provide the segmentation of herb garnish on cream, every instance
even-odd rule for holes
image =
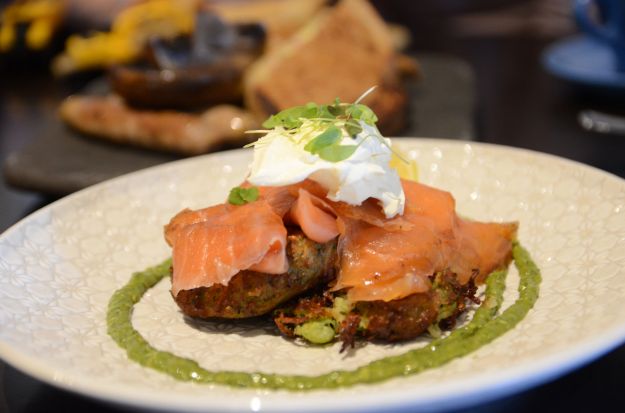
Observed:
[[[249,182],[254,185],[265,186],[277,186],[293,184],[308,178],[319,183],[328,190],[328,199],[335,201],[341,201],[358,206],[370,197],[378,200],[387,218],[403,213],[405,198],[399,176],[389,164],[392,156],[391,141],[382,136],[375,125],[377,118],[370,108],[360,103],[346,104],[336,99],[332,105],[318,105],[313,103],[288,109],[270,117],[263,125],[267,130],[258,131],[266,134],[251,145],[254,149],[254,158],[250,168]]]

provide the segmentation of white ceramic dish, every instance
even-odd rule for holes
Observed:
[[[625,289],[625,181],[591,167],[539,153],[490,145],[426,139],[404,139],[397,141],[420,165],[421,181],[452,191],[461,214],[483,220],[520,220],[520,241],[531,251],[544,276],[539,301],[524,321],[509,333],[468,356],[422,374],[338,390],[295,393],[198,385],[178,381],[129,361],[106,333],[105,314],[109,296],[127,281],[131,273],[162,261],[170,253],[162,237],[162,225],[182,207],[200,208],[223,200],[228,190],[244,177],[250,151],[234,151],[204,156],[155,167],[100,184],[60,200],[23,220],[0,236],[0,357],[28,374],[59,387],[107,401],[145,408],[196,411],[365,411],[422,409],[443,410],[493,399],[553,378],[594,358],[625,341],[625,319],[621,316]],[[205,368],[311,374],[341,367],[349,369],[385,355],[395,354],[423,344],[419,342],[393,346],[368,345],[347,357],[339,354],[336,347],[316,348],[294,345],[260,324],[186,323],[169,295],[164,281],[138,303],[133,320],[137,329],[156,347],[197,359]],[[506,295],[508,303],[515,298],[515,274],[512,270]]]

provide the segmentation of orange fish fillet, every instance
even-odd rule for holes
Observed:
[[[218,284],[227,285],[230,279],[240,271],[247,269],[280,275],[288,270],[286,255],[286,229],[281,218],[265,200],[255,202],[239,206],[223,204],[197,211],[186,210],[174,217],[165,228],[165,238],[173,248],[172,256],[173,264],[172,293],[175,297],[180,290],[186,290]]]
[[[473,277],[479,282],[496,268],[507,265],[510,258],[512,242],[516,235],[517,223],[503,224],[470,222],[457,216],[453,197],[447,192],[410,181],[402,181],[406,199],[406,207],[402,219],[410,223],[410,231],[395,227],[377,226],[365,221],[346,218],[339,245],[340,269],[334,291],[347,288],[348,298],[354,301],[393,300],[430,289],[429,276],[437,272],[449,269],[457,275],[459,282],[466,283]]]
[[[286,239],[286,225],[298,225],[308,238],[323,244],[339,235],[339,270],[334,291],[345,289],[351,301],[394,300],[431,289],[429,276],[447,269],[455,274],[462,285],[472,280],[480,284],[490,272],[509,263],[517,228],[517,223],[481,223],[460,218],[455,211],[455,201],[448,192],[410,181],[402,181],[407,203],[403,216],[385,219],[379,206],[372,199],[358,206],[327,200],[325,191],[315,182],[305,181],[294,185],[278,187],[259,187],[259,200],[240,206],[224,204],[196,211],[185,210],[174,217],[165,229],[165,238],[173,248],[174,271],[172,289],[174,295],[181,290],[227,283],[239,271],[249,269],[277,275],[288,270],[285,251]]]
[[[298,224],[306,236],[313,241],[320,243],[324,243],[329,241],[339,235],[338,225],[335,216],[323,210],[325,206],[326,211],[330,207],[320,199],[311,194],[301,187],[298,191],[298,198],[292,206],[290,211],[290,215],[293,221]]]

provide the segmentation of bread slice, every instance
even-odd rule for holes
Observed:
[[[207,7],[215,12],[226,21],[231,24],[262,23],[266,29],[267,35],[266,50],[270,50],[276,47],[280,47],[285,40],[289,38],[311,19],[318,11],[326,5],[327,0],[269,0],[253,1],[218,1],[210,3]]]
[[[222,148],[226,145],[242,145],[249,142],[250,137],[244,131],[258,127],[256,119],[247,111],[235,106],[222,104],[214,106],[199,114],[195,114],[166,110],[159,111],[130,108],[119,96],[109,95],[107,96],[72,96],[64,100],[60,107],[60,116],[68,125],[87,136],[99,138],[112,142],[177,153],[184,155],[195,155]]]
[[[323,8],[319,13],[280,48],[269,51],[248,69],[244,82],[244,94],[247,107],[261,118],[286,108],[311,102],[330,103],[337,97],[346,102],[353,102],[365,91],[375,84],[379,88],[363,102],[370,106],[380,118],[379,126],[383,133],[392,134],[403,128],[405,118],[406,94],[399,79],[392,37],[385,23],[370,4],[365,0],[341,0],[335,6]]]

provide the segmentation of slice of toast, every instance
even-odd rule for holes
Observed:
[[[225,145],[241,145],[249,142],[250,136],[245,134],[245,130],[256,128],[258,125],[255,119],[246,110],[230,105],[216,105],[199,114],[194,114],[169,110],[146,110],[129,107],[119,96],[110,95],[106,96],[72,96],[64,100],[60,107],[60,116],[69,126],[90,137],[101,138],[108,141],[187,155],[195,155],[221,148]]]
[[[328,0],[300,0],[226,1],[222,0],[209,3],[208,8],[216,12],[225,20],[231,24],[254,23],[262,23],[267,31],[266,51],[281,46],[282,42],[289,38],[311,19],[326,4]]]
[[[371,5],[365,0],[341,0],[335,6],[323,8],[314,18],[278,49],[271,50],[249,68],[244,81],[244,91],[246,104],[260,119],[285,108],[310,102],[329,103],[337,97],[346,102],[353,102],[365,91],[376,84],[379,88],[363,102],[370,106],[380,118],[379,126],[383,133],[392,134],[401,130],[405,120],[406,94],[399,78],[392,38],[387,26]]]

